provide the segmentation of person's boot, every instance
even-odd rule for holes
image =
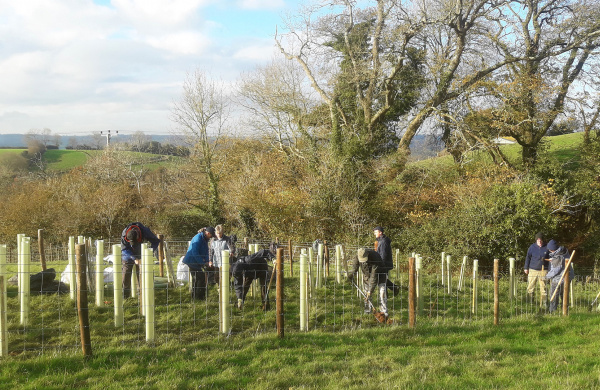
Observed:
[[[368,301],[365,301],[364,312],[366,314],[368,314],[372,312]]]

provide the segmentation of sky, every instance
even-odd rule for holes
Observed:
[[[266,63],[275,56],[274,37],[276,26],[282,26],[282,16],[298,7],[298,0],[0,0],[0,134],[25,133],[33,129],[50,129],[54,135],[86,135],[108,130],[117,130],[125,134],[140,131],[149,134],[170,134],[176,130],[169,118],[172,104],[181,98],[182,86],[187,74],[199,69],[225,82],[233,82],[241,73]]]

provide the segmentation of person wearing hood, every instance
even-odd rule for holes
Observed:
[[[209,226],[201,229],[191,240],[185,256],[184,255],[183,263],[187,265],[192,277],[192,291],[191,293],[192,299],[206,299],[207,291],[205,269],[209,262],[209,246],[208,244],[211,238],[215,236],[215,229]]]
[[[554,312],[559,307],[559,301],[562,302],[564,291],[564,277],[561,281],[562,274],[564,273],[566,259],[568,259],[570,255],[568,249],[563,246],[559,246],[555,240],[550,240],[547,245],[547,248],[550,254],[549,263],[550,261],[550,269],[545,278],[546,280],[550,280],[551,288],[550,294],[551,298],[557,290],[554,300],[550,301],[549,308],[550,313]],[[572,280],[574,276],[574,270],[570,266],[569,275],[570,280]]]
[[[548,265],[543,261],[548,258],[548,251],[543,233],[540,232],[535,235],[535,242],[529,248],[526,256],[524,268],[524,273],[528,275],[528,284],[527,291],[529,295],[529,299],[533,302],[533,295],[536,283],[539,283],[541,298],[540,306],[545,306],[547,298],[545,279],[548,267]]]

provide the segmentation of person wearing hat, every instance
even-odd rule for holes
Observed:
[[[562,301],[563,297],[564,279],[562,281],[561,278],[565,268],[565,261],[570,255],[569,251],[565,247],[561,246],[554,240],[550,240],[547,245],[547,248],[550,254],[550,269],[545,278],[546,280],[550,280],[551,287],[550,296],[553,296],[556,290],[557,290],[554,300],[550,301],[549,308],[550,313],[554,312],[559,307],[559,301]],[[574,276],[574,272],[572,267],[569,268],[570,280],[572,280]]]
[[[126,226],[122,233],[121,238],[122,278],[123,298],[129,298],[131,294],[131,278],[134,266],[139,281],[139,265],[141,257],[141,245],[144,240],[149,242],[156,258],[158,258],[158,248],[160,241],[154,233],[150,229],[139,222],[134,222]]]
[[[526,257],[524,267],[524,271],[528,276],[528,284],[527,291],[529,295],[529,299],[533,302],[533,296],[536,283],[539,283],[541,298],[540,306],[545,306],[547,297],[545,279],[547,273],[548,265],[544,263],[544,260],[548,258],[549,254],[546,244],[544,236],[542,232],[538,232],[535,237],[535,242],[529,248]]]
[[[380,302],[380,311],[385,314],[386,319],[388,317],[387,302],[387,291],[386,287],[387,271],[382,272],[385,268],[382,258],[377,252],[371,249],[361,248],[357,250],[357,255],[352,264],[352,268],[348,276],[349,283],[353,283],[353,279],[354,275],[360,267],[363,274],[363,284],[365,291],[365,313],[370,313],[372,304],[371,296],[377,286],[378,287]]]
[[[392,291],[394,296],[398,294],[401,289],[389,279],[389,273],[393,268],[393,258],[391,246],[391,242],[390,238],[385,235],[382,226],[378,226],[374,228],[374,234],[377,241],[377,245],[376,250],[382,259],[384,264],[384,269],[386,273],[386,287]]]
[[[215,229],[209,226],[201,229],[191,240],[183,260],[183,263],[187,265],[192,277],[192,290],[191,295],[192,299],[206,299],[207,294],[206,277],[205,269],[209,262],[209,246],[208,244],[211,238],[215,236]]]

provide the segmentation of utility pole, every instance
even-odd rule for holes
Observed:
[[[111,130],[107,130],[107,131],[105,134],[102,130],[100,133],[102,135],[106,137],[107,141],[107,147],[110,146],[110,141],[112,134],[111,135]],[[115,137],[118,133],[118,131],[115,131],[114,133]]]

